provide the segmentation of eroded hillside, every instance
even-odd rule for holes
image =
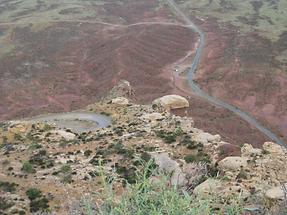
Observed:
[[[240,199],[240,210],[248,212],[255,207],[256,212],[273,211],[278,211],[284,199],[284,193],[280,190],[280,186],[286,184],[286,150],[270,142],[265,143],[262,149],[254,148],[250,145],[246,144],[240,148],[223,141],[219,135],[212,135],[194,127],[192,118],[175,116],[166,111],[159,106],[131,104],[126,98],[120,97],[87,106],[87,111],[107,114],[113,119],[113,124],[108,127],[89,132],[75,133],[68,129],[60,129],[51,124],[38,123],[34,124],[18,121],[2,123],[0,133],[0,212],[6,214],[23,214],[49,210],[53,213],[60,214],[87,214],[86,201],[93,205],[91,214],[97,213],[105,199],[105,185],[102,174],[106,175],[106,179],[117,178],[113,181],[114,191],[118,199],[124,191],[127,184],[134,184],[138,180],[137,176],[143,168],[143,162],[154,162],[153,167],[169,174],[169,184],[178,186],[179,190],[186,190],[195,202],[202,197],[206,199],[216,193],[217,199],[209,206],[219,213],[232,198]],[[169,103],[170,107],[175,107],[180,104],[185,106],[178,98]],[[150,173],[149,180],[156,182],[156,175]]]

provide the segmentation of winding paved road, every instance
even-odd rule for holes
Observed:
[[[200,62],[201,55],[204,47],[205,41],[205,36],[204,32],[199,29],[191,20],[178,6],[173,0],[166,0],[166,1],[175,14],[181,17],[183,21],[187,24],[187,26],[200,35],[200,42],[190,68],[188,72],[188,82],[191,88],[196,95],[219,107],[224,108],[234,113],[256,128],[262,133],[268,137],[273,141],[282,146],[287,148],[287,146],[282,139],[277,136],[277,135],[270,130],[266,128],[261,124],[254,118],[238,108],[229,104],[228,104],[221,100],[215,97],[209,95],[202,90],[200,88],[193,80],[194,75]]]

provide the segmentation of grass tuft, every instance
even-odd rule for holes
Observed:
[[[106,176],[103,172],[103,168],[100,172],[100,175],[104,191],[100,195],[102,202],[101,204],[97,204],[97,206],[93,211],[92,207],[94,204],[90,201],[85,201],[86,214],[91,215],[95,214],[104,215],[185,215],[206,215],[217,214],[236,215],[242,214],[243,208],[239,201],[233,201],[236,203],[226,204],[222,204],[222,208],[219,209],[218,206],[212,198],[204,200],[195,198],[189,193],[185,191],[179,191],[177,187],[170,185],[168,176],[153,167],[153,161],[151,160],[145,164],[144,168],[140,171],[137,171],[137,175],[135,183],[131,184],[127,183],[124,193],[119,197],[116,193],[112,182],[117,181]]]

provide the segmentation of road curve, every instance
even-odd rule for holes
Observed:
[[[194,75],[198,67],[204,46],[205,42],[205,35],[203,31],[194,24],[191,20],[178,6],[173,0],[166,0],[171,9],[176,15],[180,16],[183,21],[187,24],[187,26],[195,32],[199,34],[200,38],[199,46],[197,48],[194,58],[187,75],[188,82],[194,94],[198,95],[197,96],[206,100],[210,103],[219,107],[224,108],[234,113],[247,122],[251,125],[258,129],[259,131],[278,144],[286,148],[287,146],[282,139],[270,130],[266,128],[261,124],[254,118],[237,107],[226,103],[223,101],[215,97],[209,95],[202,90],[200,88],[193,80]]]
[[[36,116],[28,119],[22,119],[22,121],[25,121],[35,123],[39,123],[39,122],[55,124],[57,127],[65,129],[69,129],[74,132],[77,133],[87,132],[96,130],[100,128],[104,128],[109,126],[112,122],[111,118],[107,116],[104,115],[91,112],[85,112],[81,111],[83,112],[76,112],[58,113],[54,113]]]

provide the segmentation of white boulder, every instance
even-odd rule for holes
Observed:
[[[167,95],[160,98],[156,99],[151,103],[154,105],[156,105],[162,107],[167,110],[170,111],[168,110],[183,108],[187,108],[189,107],[189,103],[187,99],[181,96],[177,95]]]
[[[169,157],[168,153],[162,153],[160,154],[152,154],[153,158],[155,159],[155,163],[159,166],[159,169],[167,172],[172,174],[171,177],[170,181],[172,185],[177,185],[178,187],[182,187],[186,185],[187,181],[185,178],[185,176],[181,169],[179,164],[174,160],[173,160]]]
[[[208,179],[196,187],[195,188],[193,192],[195,195],[204,197],[209,195],[211,194],[215,194],[222,190],[223,188],[222,183],[218,180],[210,178]]]
[[[220,135],[213,135],[194,128],[193,130],[192,139],[196,142],[204,144],[204,145],[210,143],[216,143],[220,142],[221,138]]]
[[[237,171],[241,169],[242,168],[246,168],[247,166],[247,159],[242,157],[226,157],[218,163],[219,168],[225,171]]]

